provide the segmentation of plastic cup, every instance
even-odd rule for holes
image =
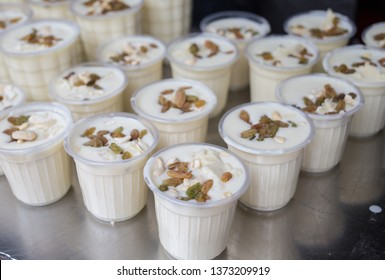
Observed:
[[[312,122],[306,115],[296,108],[278,103],[268,102],[262,102],[258,103],[246,103],[233,108],[224,114],[219,123],[219,132],[222,138],[226,143],[229,150],[238,155],[245,163],[251,176],[250,188],[241,196],[240,201],[246,206],[253,209],[263,211],[271,211],[279,209],[286,205],[294,195],[297,185],[304,148],[311,142],[314,134],[314,127]],[[242,138],[241,133],[251,129],[251,124],[256,125],[264,115],[273,120],[281,120],[290,126],[282,127],[278,129],[274,138],[267,138],[260,140],[260,134],[249,135],[245,138]],[[239,117],[242,111],[248,112],[249,118],[249,123]]]
[[[310,73],[312,68],[318,59],[318,52],[316,46],[309,41],[298,37],[287,35],[271,36],[253,40],[246,45],[245,54],[249,61],[250,73],[250,95],[251,101],[276,101],[275,92],[277,85],[283,80],[291,77]],[[301,50],[306,50],[306,55],[302,58],[304,62],[300,61]],[[272,55],[269,59],[264,59],[263,54]]]
[[[349,135],[356,137],[368,137],[377,133],[384,127],[385,121],[385,65],[381,65],[380,60],[385,57],[385,50],[379,48],[367,47],[360,45],[355,45],[337,49],[327,54],[324,59],[324,67],[328,74],[332,76],[345,78],[351,81],[354,85],[360,89],[365,99],[365,103],[361,110],[354,116],[351,125]],[[335,71],[334,66],[338,67],[344,64],[356,72],[347,74]],[[369,62],[358,67],[353,67],[352,64],[357,63],[365,63],[365,59],[361,59],[370,56],[368,59],[376,62],[376,66],[371,66]]]
[[[180,79],[168,79],[150,84],[143,87],[136,91],[131,99],[132,107],[137,114],[151,122],[157,127],[160,135],[159,148],[187,142],[204,142],[206,138],[209,118],[209,114],[213,111],[217,103],[216,95],[206,86],[196,81]],[[191,102],[190,112],[185,112],[179,108],[175,108],[171,105],[166,112],[162,113],[163,106],[160,103],[160,98],[164,98],[169,101],[175,104],[177,93],[180,88],[189,88],[183,91],[186,96],[193,96],[202,101]],[[169,90],[173,91],[169,94],[163,94],[161,93]],[[197,102],[203,102],[203,106],[200,106]]]
[[[129,8],[117,11],[111,11],[104,14],[96,13],[90,14],[90,12],[94,6],[87,7],[85,4],[88,0],[80,0],[78,1],[72,1],[70,8],[75,17],[77,22],[80,26],[81,38],[87,59],[91,61],[96,59],[96,49],[102,44],[108,42],[113,39],[128,35],[139,34],[141,30],[140,16],[140,12],[143,4],[143,0],[125,0],[124,3],[128,5]]]
[[[378,22],[373,24],[366,27],[362,33],[361,38],[365,45],[367,46],[385,48],[385,22]]]
[[[32,16],[32,10],[28,6],[21,4],[17,4],[5,3],[0,5],[0,20],[6,23],[5,28],[0,28],[0,35],[6,30],[17,26],[26,22],[30,20]],[[11,82],[10,76],[4,60],[4,55],[0,51],[0,82]]]
[[[2,167],[10,185],[12,191],[16,198],[27,205],[36,206],[40,206],[50,204],[62,198],[68,191],[71,185],[72,179],[72,162],[69,156],[65,152],[63,145],[63,140],[72,124],[72,120],[71,115],[68,109],[61,105],[56,103],[31,103],[10,109],[2,113],[0,125],[2,131],[13,127],[7,119],[12,116],[17,117],[21,115],[30,116],[27,122],[28,126],[22,130],[29,132],[31,131],[37,133],[37,138],[33,141],[16,141],[10,142],[11,137],[3,132],[0,138],[0,156]]]
[[[143,169],[147,160],[158,144],[158,133],[155,127],[150,123],[132,114],[126,113],[112,113],[96,115],[82,119],[76,123],[65,140],[64,145],[67,152],[75,161],[77,173],[84,203],[89,212],[97,218],[104,221],[115,222],[127,220],[138,214],[147,203],[147,190],[143,177]],[[95,127],[94,137],[98,131],[105,130],[112,132],[119,127],[123,128],[122,132],[125,136],[118,138],[113,138],[109,132],[103,136],[108,140],[107,145],[99,148],[83,145],[92,138],[80,136],[90,127]],[[123,155],[114,153],[109,147],[114,143],[131,154],[131,158],[123,159]],[[130,141],[130,134],[133,129],[140,131],[147,130],[147,134],[139,140]]]
[[[148,36],[138,36],[127,36],[113,40],[100,46],[97,52],[98,61],[105,63],[112,64],[122,69],[128,78],[128,85],[123,95],[123,109],[127,112],[132,112],[130,100],[134,91],[145,85],[162,79],[163,68],[162,63],[165,56],[166,48],[164,44],[155,38]],[[122,53],[126,53],[126,59],[116,61],[115,57],[121,55]]]
[[[231,70],[231,66],[238,60],[239,53],[236,47],[230,40],[210,33],[201,33],[197,34],[192,34],[174,41],[168,46],[167,53],[167,57],[170,62],[173,78],[184,78],[198,81],[204,84],[208,87],[216,94],[218,102],[217,106],[210,117],[215,117],[223,110],[227,102]],[[212,41],[220,50],[217,52],[213,51],[203,45],[208,41]],[[198,55],[191,54],[191,47],[195,44],[199,49]]]
[[[220,35],[229,39],[236,45],[240,53],[239,59],[233,66],[231,71],[230,86],[230,90],[235,91],[247,88],[249,85],[249,71],[248,60],[244,54],[244,50],[247,43],[253,39],[266,36],[270,31],[270,25],[266,19],[252,13],[240,11],[226,11],[224,12],[220,12],[209,15],[202,19],[200,26],[201,32],[208,32]]]
[[[122,111],[123,107],[123,93],[127,86],[128,82],[124,72],[118,68],[111,65],[107,65],[98,63],[87,63],[78,65],[63,72],[52,80],[50,84],[50,94],[53,99],[69,108],[72,113],[74,120],[76,121],[82,118],[96,114]],[[94,83],[91,77],[93,74],[98,76],[98,80]],[[76,86],[77,83],[81,83],[83,85]],[[92,83],[89,85],[86,83]]]
[[[340,78],[331,77],[321,74],[311,74],[291,78],[284,81],[278,86],[276,94],[279,101],[289,105],[294,105],[300,108],[306,107],[303,100],[304,97],[315,99],[317,95],[323,94],[325,85],[329,85],[339,94],[343,93],[348,96],[344,99],[346,108],[339,113],[335,113],[336,111],[330,106],[337,106],[337,102],[327,103],[332,99],[328,98],[323,108],[327,107],[331,110],[324,109],[320,110],[321,113],[306,113],[313,121],[315,128],[315,134],[311,143],[305,147],[303,160],[301,169],[308,172],[324,172],[329,170],[336,166],[340,161],[344,152],[351,121],[355,113],[357,113],[364,103],[363,97],[359,89],[349,82]],[[348,95],[350,92],[356,95],[355,99]]]
[[[322,60],[327,52],[348,45],[349,39],[353,37],[356,31],[356,25],[349,18],[341,14],[332,12],[331,10],[325,11],[319,10],[315,10],[297,14],[287,19],[284,24],[284,30],[289,34],[296,35],[310,40],[318,47],[320,58],[313,68],[313,72],[325,72],[322,64]],[[312,29],[318,29],[323,31],[333,26],[332,21],[335,15],[339,20],[338,27],[346,30],[346,32],[341,34],[336,33],[334,36],[324,36],[320,37],[312,36],[309,30]],[[303,28],[298,29],[298,26],[302,26]]]
[[[144,34],[148,34],[157,38],[166,43],[183,36],[187,35],[190,30],[192,14],[192,0],[165,0],[161,1],[157,0],[144,0],[144,3],[142,11],[142,28]]]
[[[40,101],[49,99],[48,90],[48,84],[52,78],[62,71],[81,62],[81,47],[79,39],[79,30],[77,25],[71,21],[63,20],[47,20],[35,21],[16,27],[4,33],[0,39],[0,46],[5,57],[5,62],[10,74],[12,83],[24,89],[27,95],[27,101]],[[20,39],[26,36],[32,36],[35,29],[38,36],[44,36],[45,38],[52,35],[59,40],[53,42],[52,45],[35,43],[31,43]]]
[[[51,18],[62,19],[75,20],[74,16],[71,12],[69,7],[72,0],[51,1],[39,0],[28,0],[28,5],[33,9],[33,15],[35,19],[44,19],[48,17]]]
[[[243,194],[248,187],[249,177],[245,166],[237,156],[221,147],[208,144],[196,143],[187,143],[168,147],[159,151],[148,160],[144,169],[144,175],[146,183],[153,193],[155,201],[155,212],[157,220],[160,241],[165,250],[173,257],[177,259],[212,259],[219,255],[226,248],[239,196]],[[158,188],[164,178],[167,178],[166,171],[170,165],[166,165],[169,160],[174,160],[176,156],[182,162],[190,162],[192,177],[186,181],[187,186],[195,180],[203,184],[208,180],[213,180],[212,187],[208,193],[209,199],[204,202],[199,202],[194,199],[186,201],[178,199],[178,195],[185,197],[187,187],[184,183],[176,187],[168,187],[168,191],[162,191]],[[233,177],[227,182],[221,181],[221,175],[224,171],[232,173]],[[160,168],[159,162],[163,162],[163,172],[158,176]],[[200,167],[193,166],[192,160],[200,162]]]

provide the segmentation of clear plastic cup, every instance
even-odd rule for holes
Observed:
[[[73,0],[48,1],[43,0],[28,0],[28,5],[33,9],[33,15],[35,19],[40,19],[51,18],[62,19],[75,20],[74,16],[70,10],[70,4]]]
[[[75,17],[77,22],[80,26],[81,38],[88,62],[96,59],[96,49],[102,44],[108,42],[113,39],[128,35],[139,34],[141,30],[140,13],[143,4],[143,0],[124,0],[123,3],[129,6],[129,8],[117,11],[111,11],[104,14],[94,13],[96,14],[90,14],[90,9],[94,6],[85,6],[86,0],[81,0],[77,1],[72,1],[70,8]]]
[[[98,48],[97,57],[99,62],[111,64],[117,66],[123,70],[128,78],[128,85],[123,95],[123,109],[127,112],[132,112],[130,100],[134,92],[145,85],[162,79],[163,69],[163,60],[165,56],[166,46],[161,41],[149,36],[135,35],[137,36],[127,36],[115,39],[102,45]],[[126,54],[127,60],[117,60],[113,57],[117,57],[124,52]],[[129,45],[129,51],[127,49]]]
[[[144,3],[142,11],[142,28],[144,34],[148,34],[157,38],[166,43],[183,36],[187,35],[190,31],[192,15],[192,0],[144,0]]]
[[[81,49],[78,25],[72,22],[65,20],[50,20],[39,20],[30,22],[7,31],[0,37],[0,47],[4,55],[6,65],[9,71],[12,83],[24,89],[27,95],[27,101],[41,101],[49,99],[48,90],[48,84],[53,77],[62,71],[72,66],[82,62]],[[30,43],[26,40],[21,40],[21,38],[32,37],[32,34],[45,38],[53,35],[57,40],[53,41],[53,45],[34,43]]]
[[[354,45],[337,49],[327,54],[323,60],[324,67],[328,74],[332,76],[344,78],[349,80],[361,90],[365,100],[365,104],[361,109],[354,117],[351,124],[349,135],[356,137],[369,137],[379,132],[384,127],[385,123],[385,65],[381,65],[380,60],[385,57],[385,50],[378,48],[370,47],[366,47],[362,45]],[[349,69],[353,69],[355,73],[346,73],[336,72],[335,67],[340,67],[344,63]],[[364,63],[364,66],[354,67],[351,65],[355,63]],[[366,64],[367,59],[376,62],[376,67],[370,65],[369,60]]]
[[[159,148],[187,142],[204,142],[206,138],[209,118],[209,114],[215,109],[217,103],[217,99],[214,93],[206,86],[196,81],[180,79],[166,79],[161,81],[146,85],[135,92],[131,100],[133,109],[137,114],[151,122],[157,127],[160,135]],[[173,108],[172,104],[168,110],[163,113],[162,110],[164,106],[160,104],[160,98],[164,98],[169,101],[175,104],[177,93],[180,88],[190,88],[183,91],[186,96],[193,96],[202,101],[191,102],[191,112],[185,112],[179,108]],[[173,91],[169,94],[161,94],[167,91]],[[202,102],[201,106],[195,102]]]
[[[239,196],[243,195],[249,184],[249,175],[245,166],[237,156],[223,148],[209,144],[195,143],[185,143],[164,148],[153,155],[148,161],[144,169],[144,179],[154,195],[155,203],[155,212],[158,224],[159,238],[164,249],[173,257],[177,259],[212,259],[219,255],[226,248]],[[172,168],[168,161],[176,161],[175,157],[182,162],[189,163],[192,177],[177,187],[171,187],[162,191],[158,188],[164,178],[167,178],[166,169]],[[211,189],[207,193],[210,199],[200,202],[194,199],[186,201],[177,198],[178,195],[186,196],[186,191],[188,187],[183,184],[196,184],[195,180],[204,185],[207,180],[213,180]],[[233,177],[225,183],[221,179],[221,173],[225,171],[231,173]],[[193,166],[199,161],[199,166]]]
[[[244,50],[247,43],[253,39],[266,36],[270,31],[270,25],[266,19],[252,13],[240,11],[226,11],[224,12],[220,12],[209,15],[203,18],[200,24],[200,28],[202,32],[207,32],[217,34],[233,41],[233,42],[237,47],[240,53],[239,59],[233,66],[231,71],[230,86],[230,90],[235,91],[247,88],[249,85],[249,71],[248,60],[244,54]]]
[[[241,196],[240,201],[249,208],[262,211],[271,211],[279,209],[286,205],[294,195],[297,185],[304,148],[311,142],[314,134],[314,126],[312,121],[302,112],[294,107],[272,102],[262,102],[258,103],[246,103],[233,108],[224,114],[219,123],[219,132],[222,138],[226,143],[229,150],[238,155],[245,163],[251,176],[250,188]],[[280,127],[273,138],[268,137],[263,140],[259,133],[255,134],[251,125],[257,125],[262,116],[266,116],[272,120],[280,120],[288,124],[288,127]],[[266,131],[271,133],[271,128]]]
[[[310,73],[312,68],[318,59],[318,52],[316,46],[309,41],[295,36],[285,35],[279,35],[275,36],[270,36],[253,40],[246,45],[245,54],[249,61],[250,73],[250,95],[251,101],[276,101],[275,92],[277,85],[283,80],[291,77]],[[304,63],[300,61],[300,52],[305,49],[309,55],[303,55]],[[263,55],[266,55],[266,61]]]
[[[27,5],[10,3],[0,4],[0,21],[6,22],[5,28],[0,28],[0,35],[6,30],[12,28],[29,21],[32,16],[32,11]],[[4,60],[4,55],[0,51],[0,82],[11,82],[10,76]]]
[[[210,117],[215,117],[223,110],[226,105],[230,81],[231,69],[232,65],[238,60],[239,53],[235,45],[229,40],[220,36],[208,33],[195,33],[174,41],[168,46],[167,53],[167,57],[170,62],[173,78],[184,78],[198,81],[204,84],[208,87],[216,94],[218,102],[217,106]],[[204,46],[207,41],[214,43],[219,50],[216,52]],[[194,45],[198,47],[195,51],[199,50],[196,55],[191,52]]]
[[[50,204],[62,198],[68,191],[71,185],[72,179],[72,162],[70,157],[66,153],[63,146],[63,140],[72,125],[72,118],[69,110],[65,107],[56,103],[39,103],[35,102],[13,108],[5,112],[1,113],[1,120],[0,125],[2,133],[0,137],[0,156],[2,167],[10,185],[12,191],[16,198],[27,205],[36,206],[40,206]],[[28,121],[19,126],[20,130],[28,133],[33,132],[37,135],[35,141],[16,141],[10,142],[11,137],[4,133],[5,130],[14,126],[8,121],[8,117],[18,117],[22,115],[29,116]],[[26,139],[25,135],[21,137],[15,135],[15,138]]]
[[[138,214],[147,203],[147,189],[143,177],[143,169],[146,162],[158,144],[158,133],[155,127],[149,122],[129,113],[112,113],[108,114],[100,114],[82,119],[75,124],[64,142],[64,146],[68,154],[74,158],[78,177],[84,203],[89,212],[97,218],[104,221],[115,222],[127,220]],[[122,127],[124,136],[115,139],[108,133],[104,135],[108,141],[106,145],[100,148],[83,146],[89,140],[88,136],[82,137],[87,129],[95,126],[95,133],[102,130],[113,132],[117,127]],[[131,158],[123,159],[123,155],[116,153],[110,148],[113,143],[131,154]],[[140,131],[147,130],[147,134],[139,140],[130,141],[133,129]],[[134,150],[139,146],[141,150]],[[119,138],[123,141],[118,142]]]
[[[335,90],[338,95],[342,93],[346,95],[346,99],[344,99],[346,111],[344,109],[339,113],[329,113],[336,111],[331,106],[337,106],[337,101],[330,103],[326,102],[322,113],[306,113],[313,121],[315,128],[315,134],[311,143],[305,147],[303,160],[301,169],[308,172],[324,172],[329,170],[336,166],[340,161],[344,152],[347,139],[352,118],[360,109],[364,103],[363,97],[361,91],[351,83],[349,81],[338,78],[327,76],[323,74],[311,74],[290,78],[285,80],[278,85],[276,93],[277,99],[285,104],[298,106],[300,108],[306,107],[303,100],[304,97],[309,98],[314,100],[317,96],[324,94],[324,86],[328,84]],[[355,95],[355,100],[347,94],[352,93]]]
[[[96,114],[122,111],[123,107],[123,93],[127,87],[128,81],[124,72],[120,69],[111,65],[96,63],[84,63],[68,69],[50,81],[50,94],[53,99],[69,108],[72,113],[74,120],[76,121],[82,118]],[[92,78],[93,75],[97,75],[96,82]],[[82,85],[76,86],[77,82]]]
[[[385,48],[385,22],[377,22],[366,27],[362,33],[361,34],[361,38],[365,45],[367,46]]]
[[[289,34],[296,35],[310,40],[318,47],[320,58],[313,68],[313,72],[325,72],[322,64],[322,60],[327,52],[347,45],[349,41],[354,35],[356,31],[356,27],[353,21],[352,21],[347,17],[341,14],[332,12],[331,10],[326,11],[318,10],[314,10],[294,15],[286,20],[284,24],[284,30]],[[326,28],[330,28],[334,25],[332,21],[334,16],[338,18],[339,22],[337,26],[346,30],[345,33],[333,36],[326,36],[319,38],[311,35],[309,31],[311,29],[318,29],[323,30]],[[299,30],[295,28],[297,25],[304,27]]]

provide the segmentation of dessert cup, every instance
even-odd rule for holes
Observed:
[[[19,4],[3,3],[5,4],[0,4],[0,20],[2,24],[0,28],[0,35],[5,31],[12,28],[24,23],[30,20],[32,16],[32,11],[27,5]],[[8,69],[5,64],[4,57],[3,53],[0,52],[0,82],[11,82],[10,76],[8,72]]]
[[[132,114],[126,113],[111,113],[109,114],[100,114],[82,119],[76,123],[65,140],[64,146],[68,154],[74,158],[80,186],[85,206],[92,215],[103,221],[116,222],[127,220],[138,214],[147,203],[147,189],[143,177],[143,169],[147,160],[158,144],[158,132],[152,124]]]
[[[217,34],[233,41],[233,42],[237,47],[240,53],[238,61],[232,66],[230,82],[230,90],[235,91],[247,88],[249,85],[249,67],[247,58],[244,54],[244,50],[247,43],[253,39],[266,36],[270,31],[270,25],[266,19],[252,13],[240,11],[226,11],[224,12],[220,12],[209,15],[202,19],[200,26],[201,31]]]
[[[171,66],[173,78],[184,78],[198,81],[206,85],[216,94],[218,102],[217,106],[210,117],[214,117],[218,115],[226,105],[230,81],[231,67],[238,59],[239,53],[236,47],[231,41],[217,35],[206,33],[201,33],[197,34],[192,34],[174,41],[168,46],[167,53],[167,57]]]
[[[287,79],[280,83],[277,88],[276,94],[279,101],[289,105],[293,105],[305,112],[313,121],[315,129],[315,134],[311,143],[305,147],[301,170],[309,172],[324,172],[329,170],[336,166],[340,161],[344,152],[351,121],[354,116],[362,106],[364,102],[363,97],[360,90],[348,81],[338,78],[327,76],[323,74],[310,74]]]
[[[50,18],[61,19],[75,20],[74,16],[70,10],[70,4],[72,0],[58,0],[54,1],[38,0],[28,0],[28,4],[33,11],[33,17],[36,19],[44,19],[48,17]]]
[[[262,211],[271,211],[279,209],[286,205],[294,195],[297,185],[304,148],[310,143],[314,134],[314,127],[312,121],[302,112],[294,107],[272,102],[262,102],[258,103],[246,103],[233,108],[224,114],[219,123],[219,133],[227,145],[229,150],[238,155],[245,163],[251,176],[250,186],[240,200],[247,207]]]
[[[249,178],[246,168],[239,158],[223,148],[209,144],[195,143],[186,143],[165,148],[159,151],[148,160],[144,169],[144,175],[146,183],[153,193],[155,201],[155,210],[158,226],[160,242],[166,251],[176,259],[213,259],[225,250],[239,197],[248,188]],[[189,174],[188,178],[183,180],[171,176],[182,174]],[[176,181],[171,186],[172,181]]]
[[[365,45],[367,46],[385,48],[385,22],[377,22],[365,28],[365,29],[362,33],[361,38]]]
[[[361,110],[353,118],[350,129],[349,135],[356,137],[369,137],[379,132],[384,127],[385,121],[385,50],[380,48],[368,47],[361,45],[355,45],[337,49],[327,54],[324,59],[323,63],[325,69],[330,76],[341,77],[349,80],[360,89],[364,97],[365,103]]]
[[[187,35],[190,30],[192,14],[192,0],[144,0],[144,3],[142,11],[142,28],[144,34],[148,34],[166,43],[183,36]]]
[[[34,206],[40,206],[50,204],[62,198],[68,191],[71,185],[72,179],[72,162],[69,156],[65,152],[63,145],[63,140],[72,124],[72,120],[71,115],[68,109],[61,105],[56,103],[39,103],[35,102],[13,108],[1,114],[0,128],[2,132],[0,136],[0,156],[2,167],[10,185],[12,191],[16,198],[27,205]]]
[[[96,49],[102,44],[108,42],[113,39],[128,35],[139,34],[141,30],[140,16],[140,12],[143,4],[143,0],[119,0],[118,2],[123,4],[117,6],[116,10],[112,9],[105,10],[100,7],[100,3],[103,0],[98,0],[90,5],[87,4],[89,0],[80,0],[78,1],[72,1],[70,8],[80,26],[81,38],[87,59],[91,61],[96,59]]]
[[[249,61],[250,73],[250,95],[251,101],[276,101],[275,92],[277,86],[281,81],[290,77],[306,74],[310,73],[312,68],[318,59],[318,52],[316,46],[309,41],[295,36],[285,35],[271,36],[253,40],[246,45],[245,54]]]
[[[133,110],[142,117],[153,123],[157,128],[160,135],[159,148],[170,146],[181,143],[190,142],[204,142],[206,137],[209,119],[209,115],[215,108],[217,101],[215,94],[206,86],[196,81],[180,79],[167,79],[144,86],[134,93],[131,101]]]
[[[326,11],[317,10],[301,13],[293,16],[286,20],[284,24],[284,30],[289,34],[296,35],[310,40],[318,47],[320,58],[313,68],[313,72],[326,72],[323,68],[322,61],[326,53],[333,50],[348,45],[349,39],[353,37],[356,31],[356,26],[349,18],[339,13],[335,13],[330,9]]]
[[[33,21],[17,27],[5,32],[0,39],[0,46],[4,55],[6,65],[9,70],[10,76],[12,83],[22,88],[26,92],[28,101],[40,101],[49,99],[48,90],[48,84],[52,78],[62,71],[82,61],[78,26],[73,22],[65,20],[48,20],[43,20]]]
[[[127,79],[124,72],[118,68],[111,65],[106,65],[98,63],[86,63],[78,65],[63,72],[52,80],[50,84],[50,94],[53,99],[69,108],[75,121],[88,116],[96,114],[112,112],[120,112],[123,108],[123,93],[127,86]]]
[[[110,64],[117,66],[123,70],[128,78],[128,85],[123,95],[123,109],[127,112],[132,112],[130,100],[134,91],[147,84],[161,80],[163,71],[162,62],[165,56],[166,48],[164,44],[153,37],[137,35],[138,36],[129,36],[118,38],[102,45],[97,52],[98,61]]]

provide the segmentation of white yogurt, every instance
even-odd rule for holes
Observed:
[[[280,81],[293,76],[310,73],[311,69],[318,59],[318,52],[316,46],[307,40],[298,37],[286,35],[287,36],[271,36],[254,40],[249,43],[246,48],[245,53],[249,61],[250,69],[250,92],[252,101],[276,101],[275,94],[276,87]]]
[[[134,91],[145,85],[156,81],[161,80],[163,71],[162,64],[166,49],[165,45],[161,42],[153,37],[136,35],[138,36],[126,36],[111,41],[99,47],[97,54],[98,61],[115,65],[121,68],[125,72],[129,82],[127,88],[124,93],[124,98],[123,105],[124,111],[132,111],[130,103],[130,99]]]
[[[315,126],[315,136],[311,143],[305,147],[304,156],[302,164],[302,170],[312,172],[322,172],[330,170],[339,163],[342,157],[347,139],[350,125],[353,116],[363,106],[363,97],[359,89],[352,84],[345,80],[320,74],[314,75],[305,75],[291,78],[284,81],[277,87],[277,96],[278,100],[287,104],[295,106],[306,112],[313,121]]]
[[[132,98],[132,106],[135,112],[144,118],[151,120],[158,129],[160,133],[160,147],[164,147],[186,142],[204,142],[206,138],[209,114],[213,111],[217,103],[215,94],[208,88],[201,83],[189,80],[177,79],[167,79],[142,87],[136,92]],[[183,98],[179,100],[179,96],[183,96]],[[187,107],[183,104],[189,103]],[[186,107],[181,106],[182,104]]]
[[[302,155],[304,147],[310,143],[314,133],[314,129],[312,121],[304,114],[295,108],[277,103],[266,103],[249,103],[238,106],[225,113],[221,119],[219,125],[219,131],[221,136],[227,144],[229,149],[241,157],[246,163],[249,169],[251,176],[251,186],[240,199],[242,203],[251,208],[263,211],[269,211],[279,209],[288,203],[293,196],[296,189],[299,174]],[[268,135],[259,129],[260,122],[263,115],[269,118],[270,127],[268,131],[270,135]],[[272,120],[284,122],[286,127],[279,127],[274,136]]]
[[[270,26],[266,19],[251,13],[236,11],[229,11],[227,12],[223,12],[215,13],[206,17],[201,21],[200,26],[202,31],[213,33],[222,36],[231,40],[236,44],[240,54],[239,60],[234,64],[231,72],[230,89],[233,90],[238,90],[247,87],[249,83],[249,68],[247,59],[244,55],[244,49],[247,42],[254,38],[258,38],[266,36],[270,31]]]
[[[25,93],[19,88],[11,84],[0,84],[0,111],[3,111],[12,107],[14,107],[20,105],[24,102],[25,98]]]
[[[287,33],[303,37],[312,41],[317,47],[320,53],[321,60],[314,66],[314,72],[324,72],[322,65],[322,59],[326,53],[336,48],[345,46],[351,37],[355,34],[356,28],[354,23],[347,17],[341,14],[336,13],[329,9],[326,11],[317,10],[295,15],[289,18],[284,24],[284,28]]]
[[[84,0],[80,0],[73,4],[73,12],[86,16],[90,16],[90,17],[94,16],[111,15],[118,13],[123,13],[128,10],[132,9],[136,9],[137,7],[142,5],[143,0],[98,0],[92,1]],[[116,2],[113,5],[112,2]]]
[[[193,143],[178,145],[166,148],[153,155],[147,163],[144,172],[145,179],[149,187],[154,193],[156,213],[161,244],[172,256],[178,259],[212,259],[221,253],[226,247],[238,197],[245,191],[248,185],[248,173],[242,162],[233,154],[222,148],[207,144],[200,144]],[[170,172],[188,174],[181,184],[169,185]],[[188,233],[184,230],[187,223],[189,225]],[[174,169],[171,165],[178,166]],[[182,166],[177,165],[183,162]],[[188,169],[183,171],[183,167]],[[212,186],[206,189],[208,185]]]
[[[362,33],[362,41],[366,44],[364,45],[375,47],[385,48],[385,22],[378,22],[367,27]]]
[[[350,132],[350,136],[365,137],[373,135],[382,129],[385,123],[385,51],[379,48],[367,47],[360,45],[346,47],[337,49],[326,55],[323,62],[325,70],[332,76],[341,77],[349,80],[359,88],[363,94],[365,99],[365,104],[361,110],[356,114],[352,121]]]

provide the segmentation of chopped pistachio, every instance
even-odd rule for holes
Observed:
[[[28,121],[28,120],[30,116],[26,116],[22,115],[18,117],[16,117],[12,116],[7,119],[11,124],[15,126],[19,126],[23,124]]]
[[[109,147],[109,149],[110,149],[116,154],[121,154],[123,153],[123,149],[115,143],[111,143]]]

